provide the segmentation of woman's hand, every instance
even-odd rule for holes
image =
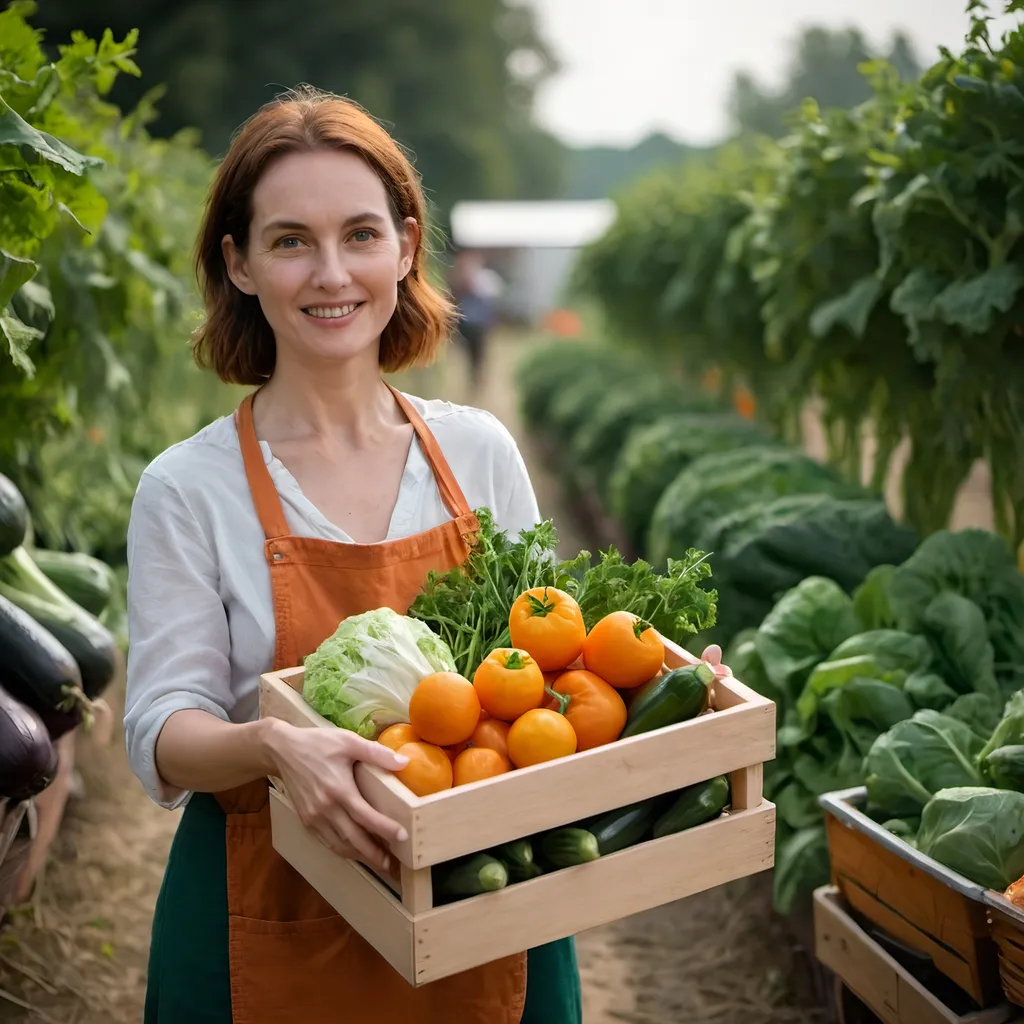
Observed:
[[[354,776],[354,763],[363,761],[391,771],[400,770],[407,762],[388,747],[362,738],[348,730],[301,728],[282,722],[273,742],[276,773],[282,780],[301,820],[330,849],[344,857],[361,861],[380,871],[388,871],[392,864],[385,848],[387,844],[408,838],[404,828],[369,805],[358,790]]]

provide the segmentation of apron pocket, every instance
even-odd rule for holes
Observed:
[[[233,916],[229,920],[229,941],[233,1024],[276,1024],[293,1019],[308,1024],[330,1024],[357,1020],[345,1011],[345,994],[343,986],[328,983],[331,977],[342,978],[351,942],[360,943],[360,938],[340,916],[333,914],[328,917],[283,922]]]

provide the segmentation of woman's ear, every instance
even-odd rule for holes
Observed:
[[[415,218],[409,217],[403,221],[403,230],[400,234],[399,280],[403,280],[410,273],[419,245],[421,232],[420,227]]]
[[[232,235],[228,234],[223,237],[221,242],[222,254],[229,278],[240,291],[248,295],[256,295],[256,289],[248,270],[246,259],[236,245]]]

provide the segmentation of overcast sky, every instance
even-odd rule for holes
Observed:
[[[934,62],[939,44],[959,48],[967,29],[966,0],[532,0],[544,35],[558,55],[564,69],[540,92],[537,120],[568,143],[630,145],[658,129],[677,139],[697,144],[715,141],[727,130],[727,94],[735,71],[748,70],[760,80],[776,84],[783,76],[790,52],[788,45],[805,25],[858,26],[871,43],[884,47],[898,28],[909,34],[924,65]],[[990,0],[990,9],[1000,9],[999,0]]]

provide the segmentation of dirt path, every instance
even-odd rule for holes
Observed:
[[[80,743],[79,762],[86,793],[71,803],[45,876],[33,901],[0,936],[0,1020],[14,1024],[43,1021],[58,1024],[136,1024],[141,1018],[150,923],[162,870],[179,815],[153,806],[128,768],[119,733],[108,748],[98,749],[87,740]],[[577,942],[584,992],[585,1024],[795,1024],[819,1020],[807,974],[807,957],[795,951],[771,913],[768,875],[738,883],[579,935]],[[520,343],[510,336],[495,348],[486,387],[479,396],[468,396],[456,352],[440,370],[403,383],[408,389],[474,403],[494,411],[518,439],[531,472],[543,516],[555,518],[563,552],[574,554],[588,544],[565,505],[556,479],[543,469],[517,417],[511,371]],[[3,992],[34,1008],[22,1009],[3,997]]]

